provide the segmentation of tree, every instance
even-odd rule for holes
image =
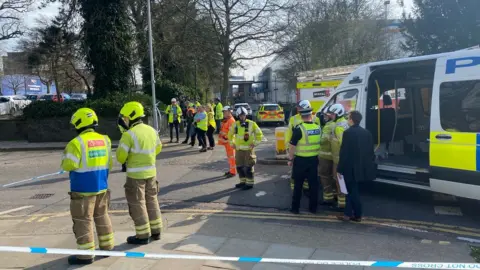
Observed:
[[[408,15],[404,13],[403,20],[403,24],[405,28],[404,35],[406,40],[403,44],[403,49],[413,55],[419,55],[432,54],[462,49],[480,44],[480,18],[477,13],[480,7],[480,2],[476,0],[451,0],[447,1],[429,0],[414,0],[414,5],[412,13]]]
[[[214,52],[222,57],[222,87],[221,98],[224,103],[227,101],[228,94],[230,69],[235,65],[241,65],[240,61],[251,60],[266,57],[275,54],[278,50],[280,46],[279,42],[288,28],[290,21],[289,14],[292,10],[293,6],[289,1],[275,0],[253,0],[249,1],[233,0],[198,0],[198,3],[201,8],[201,12],[206,15],[211,24],[212,30],[215,34],[214,39],[209,42],[211,48]]]
[[[0,6],[0,41],[19,37],[23,34],[22,27],[22,18],[27,11],[29,7],[33,4],[34,0],[3,0]]]
[[[13,90],[15,96],[18,92],[22,90],[25,90],[25,77],[22,75],[7,75],[3,78],[5,81],[7,86]]]

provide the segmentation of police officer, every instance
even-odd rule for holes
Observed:
[[[335,126],[335,122],[327,116],[325,116],[324,126],[322,127],[321,132],[320,148],[319,157],[319,166],[318,171],[323,190],[323,200],[322,204],[330,206],[334,204],[334,188],[336,184],[335,178],[333,176],[333,160],[331,148],[331,143],[332,133]],[[328,113],[328,108],[326,110]]]
[[[95,250],[93,223],[95,224],[101,250],[112,250],[114,246],[114,236],[110,218],[108,214],[108,210],[110,198],[110,192],[108,189],[108,175],[112,167],[111,150],[111,142],[108,136],[97,133],[95,129],[98,125],[98,118],[94,111],[88,108],[81,108],[74,113],[70,121],[79,135],[68,143],[65,149],[61,164],[62,170],[70,172],[70,210],[73,222],[73,231],[75,235],[78,249],[85,250]],[[74,265],[92,264],[95,257],[88,255],[78,256],[70,256],[68,259],[69,264]]]
[[[291,212],[297,214],[299,213],[300,204],[302,193],[302,184],[306,178],[310,187],[309,210],[312,213],[316,213],[318,200],[318,183],[317,179],[318,171],[318,155],[320,148],[321,131],[319,125],[313,122],[312,111],[311,107],[304,104],[303,103],[300,112],[302,119],[302,123],[297,126],[293,131],[290,142],[289,153],[289,166],[292,166],[292,174],[294,181],[294,188],[291,208]]]
[[[328,108],[327,112],[327,116],[333,121],[331,137],[331,149],[333,162],[333,166],[332,173],[336,183],[337,187],[337,207],[341,210],[345,209],[346,203],[346,198],[345,194],[341,193],[339,186],[337,175],[337,168],[339,160],[340,150],[341,145],[342,141],[343,133],[349,127],[348,122],[345,117],[346,112],[342,104],[333,104]]]
[[[237,108],[237,114],[240,119],[233,124],[228,133],[228,139],[232,147],[235,151],[235,162],[237,167],[237,171],[241,182],[234,187],[241,188],[244,190],[248,190],[254,187],[254,166],[256,163],[256,157],[254,148],[260,144],[263,136],[263,134],[261,130],[255,122],[248,119],[247,118],[248,111],[243,107]]]
[[[143,123],[144,109],[142,105],[138,102],[127,102],[120,111],[120,118],[128,128],[127,132],[123,133],[116,154],[119,163],[123,163],[127,160],[127,178],[124,187],[130,215],[134,222],[136,235],[127,238],[127,243],[140,245],[149,243],[150,239],[155,240],[160,240],[162,227],[162,219],[157,197],[158,191],[158,183],[156,180],[156,156],[161,152],[162,146],[161,142],[157,133],[153,128]]]

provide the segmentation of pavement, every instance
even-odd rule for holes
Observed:
[[[157,161],[158,177],[160,184],[159,200],[167,226],[162,240],[143,247],[135,247],[125,244],[125,238],[133,232],[133,224],[129,216],[123,188],[125,174],[120,172],[121,164],[116,164],[109,180],[111,192],[111,214],[116,235],[117,249],[158,253],[191,254],[213,254],[221,256],[254,256],[296,259],[392,260],[399,261],[474,262],[470,255],[470,244],[464,240],[480,242],[480,216],[477,202],[374,183],[362,186],[361,192],[365,210],[365,220],[358,225],[338,221],[334,209],[321,207],[317,215],[302,214],[297,216],[287,212],[291,201],[291,193],[288,182],[290,167],[258,164],[256,168],[255,189],[240,192],[232,187],[238,182],[236,178],[225,179],[222,175],[228,166],[223,149],[219,147],[206,153],[199,153],[197,148],[179,144],[166,143]],[[31,246],[66,248],[75,248],[68,198],[69,183],[67,174],[49,175],[58,171],[62,152],[58,150],[40,150],[32,152],[26,151],[0,152],[0,245]],[[101,259],[85,269],[336,269],[362,269],[362,267],[346,267],[303,265],[274,265],[266,263],[241,263],[166,259],[160,260],[117,258]],[[0,253],[0,269],[75,269],[67,267],[65,256],[11,253]],[[273,145],[273,128],[264,130],[267,140],[258,147],[257,152],[259,159],[271,153]],[[303,209],[307,209],[307,199],[302,200]]]

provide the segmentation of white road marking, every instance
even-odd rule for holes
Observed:
[[[37,219],[37,217],[32,217],[28,219],[27,218],[26,223],[30,223]]]
[[[43,217],[39,219],[38,222],[42,222],[50,218],[51,217]]]
[[[480,245],[480,239],[471,238],[463,237],[457,237],[458,240],[465,241],[472,243],[479,243]]]
[[[426,233],[428,233],[428,231],[414,228],[401,225],[393,224],[383,223],[379,225],[395,228],[402,229],[412,231]]]
[[[462,209],[458,207],[440,206],[435,206],[434,208],[435,214],[440,215],[448,215],[459,216],[463,216],[463,214],[461,210]]]
[[[8,210],[1,212],[0,211],[0,216],[3,215],[14,212],[19,211],[25,209],[27,209],[33,207],[33,205],[28,205],[30,206],[24,206]]]
[[[258,197],[266,195],[266,192],[265,191],[261,191],[257,193],[256,192],[256,197]]]
[[[451,243],[448,241],[439,241],[439,244],[442,245],[448,245]]]
[[[289,179],[290,177],[290,175],[283,175],[282,174],[281,179]]]
[[[422,241],[421,239],[421,243],[424,244],[431,244],[432,242],[432,240],[423,239]]]

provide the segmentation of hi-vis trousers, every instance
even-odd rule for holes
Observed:
[[[338,164],[334,162],[333,163],[333,176],[335,180],[337,189],[337,198],[338,208],[343,209],[346,207],[346,195],[342,193],[341,194],[340,187],[338,182],[337,173],[337,168]]]
[[[255,151],[252,149],[249,150],[237,150],[235,153],[235,160],[240,181],[240,183],[246,184],[248,186],[254,186],[254,166],[256,163],[256,158]]]
[[[110,201],[110,191],[108,190],[105,192],[97,195],[89,196],[74,192],[69,192],[71,199],[70,206],[70,210],[73,222],[73,231],[76,238],[77,248],[83,250],[95,250],[95,241],[93,225],[95,225],[99,241],[99,246],[101,250],[112,250],[114,247],[114,236],[110,218],[108,214],[108,210]],[[83,255],[78,255],[78,259],[89,259],[93,256]]]
[[[158,183],[155,177],[146,179],[135,179],[127,177],[125,185],[124,184],[126,198],[128,203],[129,213],[134,222],[137,239],[145,239],[149,238],[151,234],[160,234],[162,229],[162,219],[159,205],[157,197],[158,191]]]
[[[328,159],[323,158],[319,158],[319,165],[318,172],[322,186],[323,190],[323,201],[326,203],[332,203],[334,200],[334,188],[336,185],[336,181],[334,177],[333,176],[333,161]]]
[[[231,147],[228,143],[224,145],[225,147],[227,157],[229,165],[229,172],[234,175],[236,174],[236,168],[235,155],[235,151],[233,147]]]

